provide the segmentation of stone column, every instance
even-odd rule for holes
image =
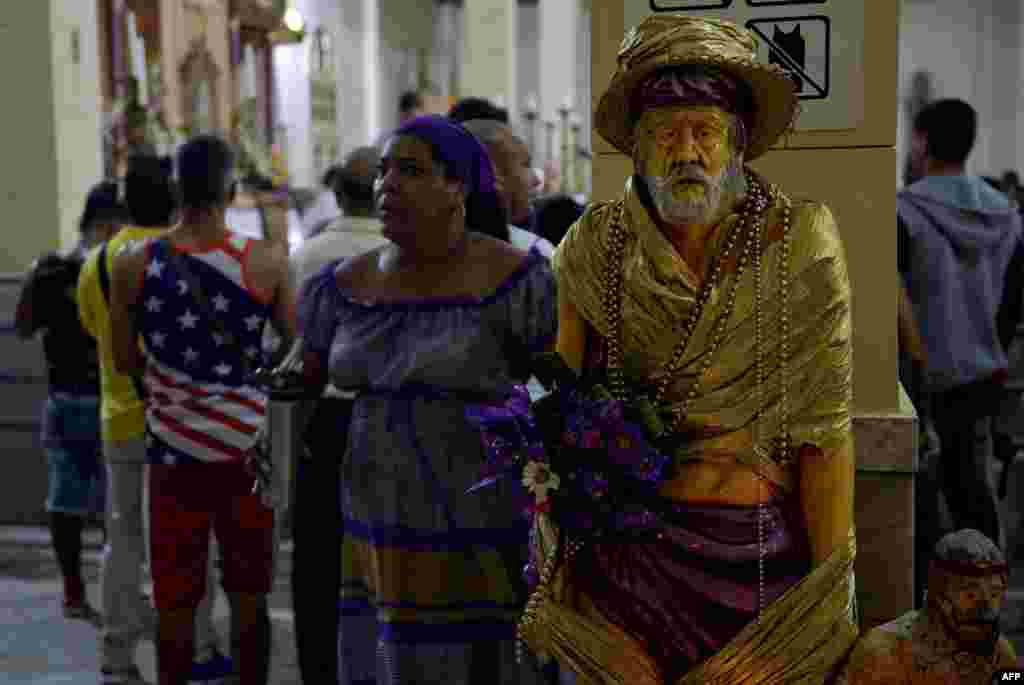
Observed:
[[[59,247],[58,169],[55,161],[58,157],[54,111],[54,70],[51,57],[52,26],[49,3],[6,3],[0,13],[0,79],[7,84],[18,84],[15,97],[12,92],[4,112],[5,126],[0,129],[0,142],[10,162],[4,167],[2,193],[8,230],[5,248],[0,256],[0,273],[23,273],[38,255]],[[8,311],[13,316],[13,304]]]
[[[335,47],[335,68],[338,96],[339,154],[342,158],[355,148],[372,142],[377,133],[373,130],[377,125],[377,109],[376,88],[378,75],[377,20],[379,10],[377,0],[361,0],[339,4],[338,32]]]
[[[173,0],[160,0],[160,45],[161,57],[160,61],[163,96],[163,109],[166,123],[173,132],[185,123],[181,105],[182,94],[178,76],[179,57],[185,51],[181,47],[186,40],[184,29],[185,18],[183,5]]]
[[[207,11],[207,20],[206,39],[208,47],[219,69],[217,84],[217,92],[219,121],[217,122],[222,134],[231,130],[231,119],[235,103],[233,73],[231,57],[231,42],[230,21],[227,2],[217,5],[210,5]]]
[[[455,91],[457,76],[458,54],[460,47],[458,36],[459,9],[454,2],[441,2],[436,7],[434,19],[434,43],[430,77],[431,82],[436,86],[439,95],[446,98],[452,95]]]
[[[1014,43],[1016,48],[1016,56],[1015,60],[1017,73],[1017,80],[1013,83],[1019,83],[1021,78],[1024,78],[1024,8],[1017,7],[1018,20],[1015,26],[1016,39]],[[1017,134],[1014,152],[1014,159],[1018,160],[1015,167],[1019,173],[1024,172],[1024,135]],[[1020,126],[1024,119],[1024,89],[1018,88],[1013,88],[1017,95],[1017,104],[1015,110],[1017,114],[1015,122],[1015,132],[1020,130]]]
[[[591,160],[584,157],[582,151],[592,152],[591,138],[592,134],[592,103],[593,95],[591,85],[591,16],[592,12],[590,0],[581,0],[579,5],[580,11],[578,19],[579,30],[576,50],[578,57],[577,62],[576,79],[577,89],[576,96],[579,126],[579,135],[574,137],[574,145],[577,157],[574,161],[574,177],[576,184],[572,192],[578,191],[588,197],[591,191]]]
[[[111,52],[113,64],[113,72],[114,94],[115,98],[123,97],[126,92],[126,83],[125,56],[129,48],[125,28],[125,18],[127,10],[124,0],[113,0],[112,4],[111,25],[110,33],[111,39]]]
[[[545,132],[535,153],[539,162],[551,159],[561,160],[563,139],[561,130],[562,120],[559,110],[567,106],[576,111],[590,104],[580,100],[577,88],[577,71],[580,12],[578,0],[539,0],[539,39],[540,73],[539,114],[541,122],[557,122],[554,136],[549,136],[547,125],[540,128]]]
[[[0,274],[20,274],[42,253],[75,246],[78,236],[77,223],[90,187],[102,179],[99,28],[96,3],[81,3],[76,0],[50,0],[46,2],[4,3],[0,7],[0,81],[10,86],[4,112],[4,125],[0,130],[0,147],[9,161],[0,174],[0,201],[4,208],[6,230],[4,250],[0,251]],[[4,315],[9,323],[14,311],[9,308]]]
[[[516,82],[517,0],[466,0],[463,9],[463,38],[458,93],[459,97],[475,96],[487,98],[500,103],[509,110],[510,121],[516,122],[518,118],[518,98]],[[553,0],[560,3],[566,0]]]

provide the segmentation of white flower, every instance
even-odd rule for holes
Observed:
[[[535,496],[537,504],[544,504],[547,500],[549,491],[557,490],[560,483],[559,476],[551,470],[548,464],[542,462],[530,461],[524,466],[522,484]]]

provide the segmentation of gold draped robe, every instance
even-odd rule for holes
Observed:
[[[675,456],[678,460],[726,460],[743,462],[793,496],[799,477],[799,463],[783,466],[754,458],[755,445],[772,453],[772,440],[780,434],[783,381],[788,409],[788,426],[794,446],[811,445],[825,452],[852,448],[850,413],[852,371],[851,354],[850,288],[843,250],[833,216],[825,205],[811,201],[792,202],[789,271],[790,357],[784,379],[779,364],[780,271],[782,202],[778,200],[765,215],[761,264],[762,334],[766,379],[759,393],[756,386],[754,276],[750,265],[740,274],[735,304],[721,345],[689,408],[683,428],[694,439]],[[717,683],[821,683],[831,676],[856,639],[853,563],[856,546],[852,529],[847,541],[776,601],[712,658],[692,668],[678,684]],[[682,333],[682,325],[695,303],[699,281],[652,220],[630,179],[622,199],[624,232],[622,318],[623,356],[637,362],[645,378],[655,384]],[[636,641],[604,619],[586,599],[570,587],[563,570],[559,570],[523,634],[535,652],[555,657],[576,673],[578,683],[643,685],[663,682],[657,669]],[[553,257],[559,284],[595,333],[605,337],[610,329],[602,307],[609,227],[616,203],[594,203],[568,233]],[[670,385],[668,400],[680,402],[694,382],[715,325],[737,276],[737,259],[729,260],[691,339],[680,371]],[[708,239],[715,260],[739,214],[724,219]],[[553,531],[549,520],[540,522],[538,544],[550,551]],[[762,418],[754,423],[760,400]]]

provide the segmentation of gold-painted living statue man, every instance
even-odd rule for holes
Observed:
[[[538,589],[521,625],[522,637],[533,652],[553,657],[581,683],[645,685],[671,683],[823,683],[832,677],[857,637],[853,591],[854,532],[853,519],[854,457],[850,420],[851,384],[850,289],[842,245],[833,216],[821,202],[793,199],[746,167],[792,126],[798,106],[793,81],[778,68],[757,63],[754,37],[730,23],[664,15],[649,18],[628,33],[619,52],[618,70],[596,109],[595,124],[600,134],[635,161],[621,200],[593,204],[563,240],[555,257],[560,297],[558,351],[575,370],[638,368],[656,397],[672,404],[687,446],[675,455],[674,475],[660,491],[667,512],[649,532],[564,546],[568,557]]]

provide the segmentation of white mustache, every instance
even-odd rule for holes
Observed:
[[[680,182],[698,182],[707,187],[714,185],[714,180],[700,170],[690,170],[681,172],[671,173],[666,176],[653,176],[659,188],[668,188]]]
[[[710,182],[712,179],[703,169],[697,166],[688,166],[684,167],[679,167],[670,170],[668,177],[673,179],[682,180],[696,180],[706,182]]]

